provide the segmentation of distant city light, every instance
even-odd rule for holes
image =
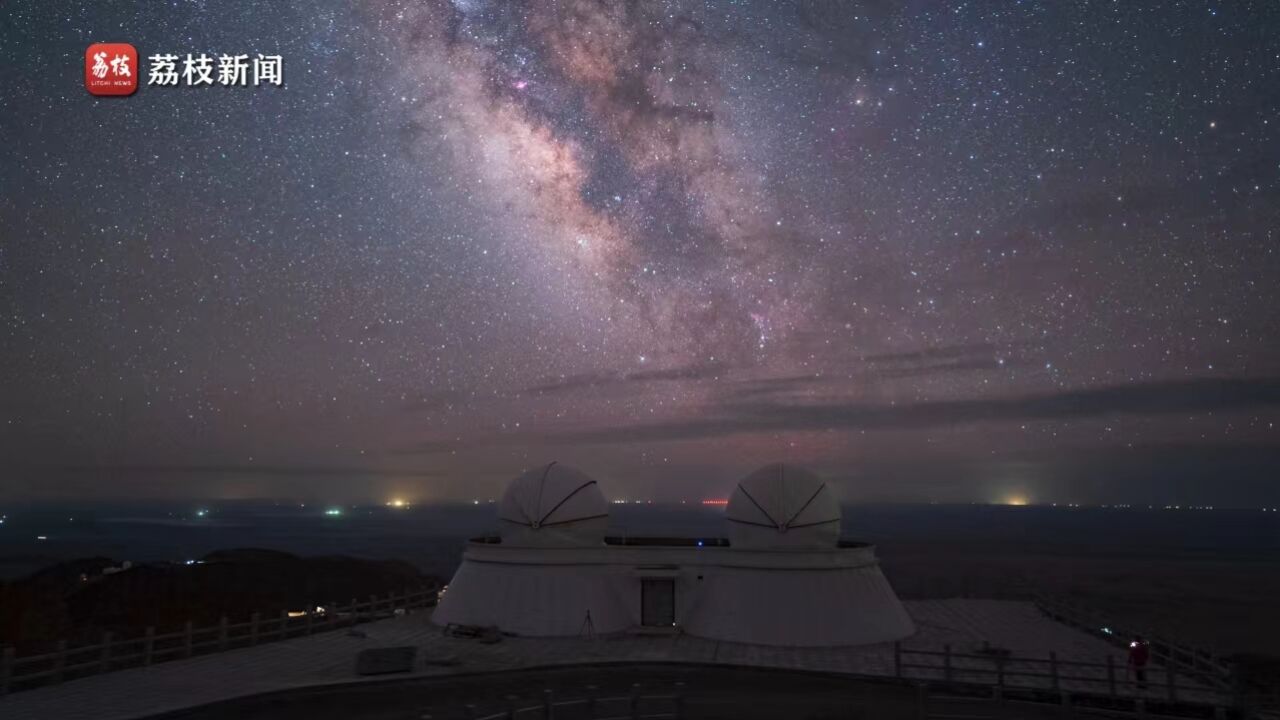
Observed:
[[[39,541],[43,541],[47,540],[47,536],[43,535],[39,535],[35,538]]]
[[[400,498],[396,498],[387,502],[386,505],[393,508],[405,508],[409,506],[407,502]]]
[[[324,511],[327,516],[338,516],[342,515],[342,510],[339,508],[330,508]]]
[[[728,499],[722,498],[711,498],[702,500],[702,504],[708,506],[727,506],[728,502]]]
[[[1027,497],[1020,495],[1014,495],[1005,498],[1001,504],[1012,506],[1025,506],[1029,504],[1029,501]]]

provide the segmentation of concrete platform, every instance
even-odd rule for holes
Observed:
[[[755,667],[769,667],[871,676],[894,675],[893,644],[843,648],[782,648],[711,641],[683,635],[621,635],[591,639],[505,638],[495,645],[444,636],[424,612],[359,626],[359,634],[338,631],[102,675],[17,693],[0,700],[0,716],[8,720],[80,719],[119,720],[144,717],[229,699],[282,690],[346,683],[385,682],[391,678],[440,677],[448,675],[589,663],[678,662]],[[1053,621],[1028,602],[956,599],[905,602],[920,631],[903,645],[916,650],[940,650],[948,644],[955,653],[975,653],[984,643],[1009,649],[1014,657],[1047,658],[1051,651],[1063,661],[1104,662],[1109,654],[1123,670],[1124,658],[1116,649],[1093,637]],[[411,673],[365,677],[356,674],[355,659],[363,649],[410,646],[419,648]],[[1064,686],[1062,690],[1098,691],[1098,686]],[[964,666],[956,666],[957,679],[964,679]],[[909,672],[925,678],[930,671]]]

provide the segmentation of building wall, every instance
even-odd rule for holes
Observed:
[[[590,566],[506,564],[472,561],[465,558],[432,616],[435,624],[495,625],[505,632],[528,636],[576,636],[584,633],[588,611],[595,633],[619,633],[638,623],[638,606],[634,611],[626,596],[628,580],[618,569],[603,565]]]
[[[786,646],[838,646],[867,644],[897,640],[914,633],[914,624],[877,566],[823,570],[773,570],[757,568],[708,568],[680,623],[685,632],[695,636],[745,643]]]
[[[472,545],[464,555],[463,562],[432,617],[436,624],[496,625],[505,632],[529,636],[576,636],[584,634],[588,611],[594,632],[602,634],[626,631],[641,625],[641,580],[646,577],[671,578],[675,584],[676,625],[691,635],[744,643],[789,646],[825,646],[865,644],[899,639],[915,632],[912,622],[881,572],[870,548],[808,551],[755,551],[726,548],[613,547],[609,546],[548,549],[495,545]]]

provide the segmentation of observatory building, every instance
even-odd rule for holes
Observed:
[[[768,465],[740,480],[726,508],[727,538],[607,537],[609,506],[595,481],[580,471],[552,462],[513,479],[499,503],[500,534],[469,541],[460,565],[432,617],[434,623],[494,626],[507,633],[529,636],[569,636],[663,629],[716,640],[779,646],[845,646],[891,641],[913,634],[913,623],[880,570],[872,545],[839,539],[841,508],[824,481],[813,473],[792,466]]]

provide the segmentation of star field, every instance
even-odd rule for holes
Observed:
[[[698,497],[759,462],[784,459],[808,464],[842,481],[850,498],[984,500],[1015,492],[1050,500],[1250,502],[1276,493],[1264,481],[1280,456],[1275,425],[1280,397],[1280,292],[1280,12],[1268,3],[1117,3],[651,2],[407,2],[93,4],[14,2],[0,11],[0,50],[10,59],[0,110],[0,455],[18,476],[13,493],[377,494],[389,488],[423,498],[482,495],[526,465],[557,457],[613,478],[638,496]],[[81,85],[83,50],[92,42],[133,42],[142,58],[154,53],[269,53],[283,56],[283,87],[143,87],[131,98],[92,98]]]

